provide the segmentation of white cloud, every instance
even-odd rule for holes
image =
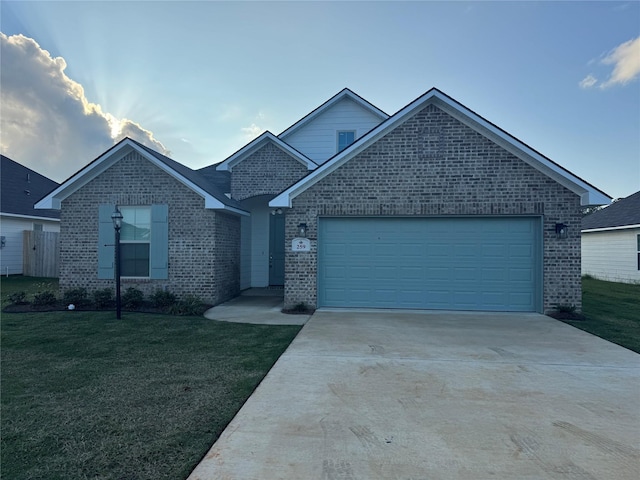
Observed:
[[[618,85],[622,86],[640,77],[640,36],[620,44],[603,57],[598,60],[593,59],[587,64],[593,68],[594,64],[607,65],[613,65],[613,69],[606,80],[601,82],[592,74],[587,75],[579,84],[581,88],[591,88],[597,86],[602,89],[608,88]]]
[[[602,61],[603,64],[615,66],[608,80],[601,85],[603,89],[617,84],[624,85],[640,76],[640,36],[619,45],[613,49]]]
[[[253,140],[263,133],[266,129],[258,126],[253,122],[249,127],[245,127],[241,128],[244,136],[247,141]]]
[[[2,87],[0,91],[0,148],[3,154],[59,182],[68,177],[106,150],[126,135],[164,154],[170,153],[150,132],[129,119],[118,119],[102,110],[100,105],[89,102],[81,85],[68,77],[65,73],[67,65],[63,57],[52,58],[49,52],[41,48],[35,40],[22,35],[7,36],[0,31],[0,83]]]
[[[579,84],[581,88],[588,88],[592,87],[597,83],[597,79],[591,74],[587,75]]]

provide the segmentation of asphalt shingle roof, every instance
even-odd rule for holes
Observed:
[[[135,140],[129,139],[140,147],[172,169],[193,183],[225,205],[242,210],[245,208],[237,201],[229,198],[224,194],[231,190],[224,191],[224,186],[225,188],[227,181],[230,185],[230,176],[226,181],[224,175],[217,175],[220,173],[228,173],[226,172],[215,172],[215,168],[212,170],[208,167],[196,171],[150,148],[143,145]]]
[[[604,208],[586,216],[582,220],[582,230],[619,227],[623,226],[640,224],[640,191],[639,191]]]
[[[4,213],[37,217],[60,218],[60,212],[56,210],[46,209],[35,210],[33,207],[35,202],[59,186],[56,182],[12,160],[4,155],[0,155],[1,162],[0,167],[0,211]]]

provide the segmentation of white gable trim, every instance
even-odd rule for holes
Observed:
[[[346,98],[350,99],[364,109],[369,111],[383,121],[389,118],[389,115],[350,90],[346,88],[340,92],[287,129],[277,136],[284,139],[314,119],[337,103]]]
[[[56,218],[47,217],[43,217],[30,215],[16,214],[0,212],[0,216],[20,219],[31,220],[38,220],[56,222],[60,222],[60,219]]]
[[[612,227],[604,227],[591,229],[587,229],[581,230],[581,233],[589,233],[609,231],[624,230],[640,228],[640,224],[633,224],[631,225],[627,225]]]
[[[248,212],[228,206],[223,203],[143,149],[130,139],[126,138],[103,154],[91,163],[71,177],[45,197],[40,200],[34,205],[34,209],[55,209],[60,210],[62,201],[80,189],[134,150],[156,166],[202,197],[205,201],[205,208],[225,210],[238,214],[248,215]]]
[[[438,90],[433,88],[378,126],[310,174],[278,195],[269,203],[269,207],[291,207],[293,199],[334,171],[362,151],[428,105],[433,104],[504,148],[530,165],[580,196],[582,205],[600,205],[610,203],[611,198],[607,195],[504,131]]]
[[[216,168],[216,170],[223,171],[232,171],[233,167],[258,150],[269,140],[276,146],[302,164],[309,170],[313,170],[317,168],[317,164],[300,152],[287,144],[267,130],[261,135],[249,143],[222,162]]]

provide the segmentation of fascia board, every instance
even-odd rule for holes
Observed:
[[[60,218],[44,217],[28,215],[16,214],[0,212],[0,216],[20,219],[33,220],[40,220],[45,221],[60,222]]]
[[[181,175],[161,161],[150,154],[136,144],[126,139],[119,146],[116,151],[109,150],[86,168],[80,171],[48,195],[35,204],[33,208],[40,209],[44,208],[60,210],[62,201],[81,188],[134,150],[156,166],[205,199],[205,208],[212,209],[230,209],[235,211],[234,207],[229,207],[192,182]]]
[[[224,210],[234,214],[245,215],[249,215],[249,213],[231,206],[227,205],[216,198],[188,179],[181,175],[163,162],[155,157],[150,155],[136,144],[132,144],[132,147],[152,163],[169,175],[202,197],[205,202],[205,209]]]
[[[290,208],[292,200],[298,195],[331,173],[393,129],[429,101],[435,93],[435,90],[431,90],[373,129],[347,148],[319,167],[313,172],[305,177],[299,182],[293,185],[270,201],[268,206],[278,208]]]
[[[279,134],[278,137],[283,139],[292,134],[299,129],[310,122],[324,112],[343,99],[348,98],[369,111],[383,120],[389,119],[389,115],[374,105],[365,100],[350,90],[345,88],[340,92],[315,109],[298,121]]]
[[[215,169],[221,171],[232,171],[233,167],[262,147],[266,141],[270,140],[279,148],[284,152],[288,154],[305,166],[308,170],[312,170],[316,169],[318,165],[310,159],[271,133],[267,131],[257,138],[219,164]]]
[[[502,147],[542,173],[564,186],[581,197],[581,206],[610,204],[611,198],[594,187],[517,139],[473,112],[442,95],[437,95],[434,104],[450,115]]]
[[[116,151],[109,150],[61,184],[60,186],[34,204],[34,209],[53,209],[60,210],[61,206],[61,201],[67,198],[106,170],[115,163],[132,151],[133,145],[125,140]]]
[[[581,230],[581,233],[590,233],[610,231],[612,231],[634,229],[640,228],[640,224],[635,224],[631,225],[628,225],[612,227],[604,227],[591,229],[587,229]]]
[[[277,196],[268,205],[272,207],[290,207],[292,199],[336,169],[358,153],[372,144],[414,114],[429,104],[433,104],[471,128],[490,139],[516,156],[580,196],[582,205],[600,205],[609,203],[611,198],[542,155],[436,89],[432,89],[405,107],[339,154],[321,166],[309,175]]]

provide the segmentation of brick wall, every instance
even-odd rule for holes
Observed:
[[[154,165],[136,152],[132,152],[62,202],[60,241],[60,291],[75,287],[85,287],[90,291],[115,285],[113,280],[102,280],[97,278],[98,208],[99,204],[138,205],[167,204],[169,212],[169,262],[168,279],[156,280],[122,279],[123,292],[127,287],[137,287],[147,295],[160,288],[166,288],[179,296],[190,294],[196,295],[208,302],[215,304],[231,298],[239,293],[240,237],[240,221],[238,217],[212,210],[204,210],[204,199]]]
[[[293,207],[286,215],[286,244],[290,245],[299,223],[304,222],[309,226],[308,236],[312,241],[312,251],[308,253],[294,253],[287,249],[285,275],[285,306],[290,307],[301,302],[316,306],[317,252],[317,228],[319,216],[371,216],[382,215],[405,216],[500,215],[538,215],[543,217],[544,262],[543,267],[543,308],[545,312],[552,310],[555,304],[573,304],[581,308],[580,253],[580,201],[579,197],[435,106],[431,104],[293,200]],[[556,238],[554,226],[558,221],[569,225],[569,238],[560,240]]]
[[[308,173],[308,168],[290,156],[272,143],[268,142],[264,146],[241,162],[233,167],[231,179],[231,189],[232,199],[243,200],[258,195],[277,194],[284,190]]]

